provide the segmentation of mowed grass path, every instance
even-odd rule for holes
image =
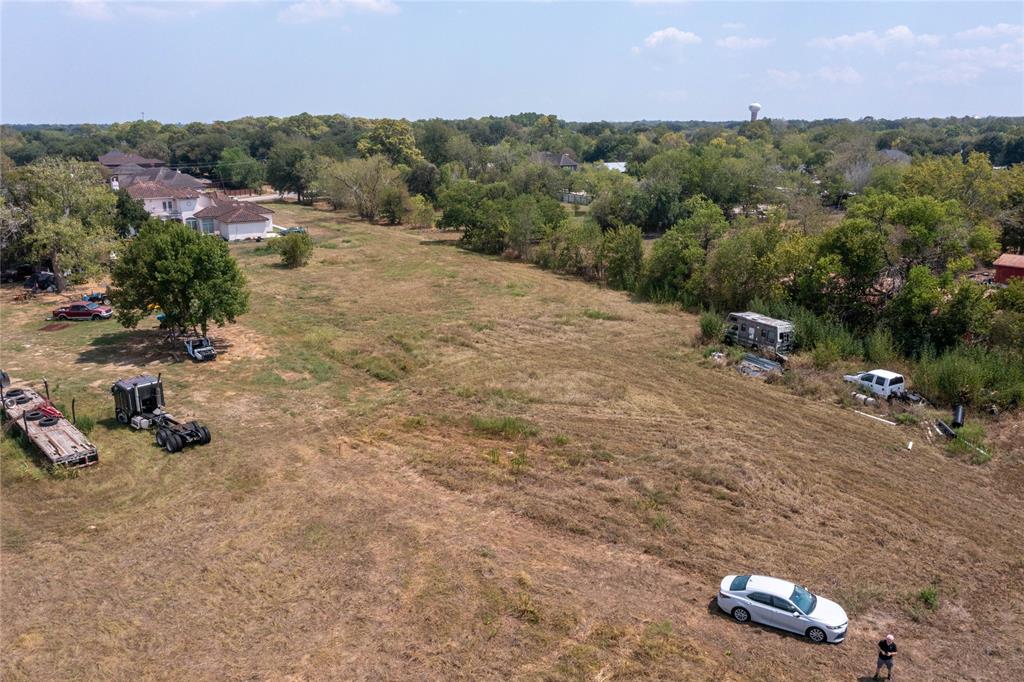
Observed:
[[[463,252],[442,235],[368,225],[322,210],[275,205],[277,223],[307,225],[319,246],[309,267],[283,270],[263,244],[232,245],[251,283],[252,313],[214,335],[225,351],[215,364],[173,363],[152,328],[130,333],[111,323],[82,323],[54,332],[38,332],[52,301],[16,305],[5,288],[1,316],[3,364],[18,380],[49,379],[56,400],[101,420],[90,436],[101,448],[102,465],[65,480],[49,476],[9,438],[2,442],[3,679],[842,679],[873,673],[874,642],[888,630],[900,637],[902,676],[933,680],[955,674],[995,680],[1024,669],[1020,640],[1024,562],[1021,452],[1007,451],[982,468],[946,457],[918,427],[893,429],[833,406],[707,366],[690,347],[694,317],[531,267]],[[843,602],[852,614],[850,641],[838,647],[818,647],[771,630],[735,625],[708,607],[723,574],[750,570],[792,577]],[[113,425],[108,387],[117,377],[163,372],[170,410],[210,425],[214,443],[172,457],[153,447],[150,436]],[[915,596],[928,586],[938,589],[938,607],[929,610]]]

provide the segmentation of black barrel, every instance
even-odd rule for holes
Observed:
[[[958,429],[962,427],[964,423],[964,405],[955,405],[953,412],[952,427]]]

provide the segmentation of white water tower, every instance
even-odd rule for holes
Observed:
[[[761,105],[758,103],[751,103],[748,107],[750,114],[750,121],[752,122],[757,120],[759,111],[761,110]]]

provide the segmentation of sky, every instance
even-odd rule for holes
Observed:
[[[227,120],[249,115],[334,114],[403,118],[459,118],[532,112],[555,114],[564,120],[735,120],[745,118],[751,101],[762,104],[762,116],[791,119],[1024,115],[1024,3],[798,2],[395,2],[391,0],[319,0],[167,2],[77,0],[73,2],[22,2],[1,0],[0,15],[0,120],[5,123],[105,123],[143,118],[172,122]]]

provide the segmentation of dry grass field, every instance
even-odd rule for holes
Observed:
[[[113,322],[80,323],[55,331],[39,331],[55,298],[15,304],[11,288],[1,293],[2,364],[18,382],[49,380],[54,399],[98,420],[90,437],[100,448],[101,464],[72,477],[50,475],[10,436],[2,447],[2,676],[4,680],[522,679],[527,680],[856,680],[872,674],[876,640],[893,631],[900,646],[897,674],[903,680],[1024,679],[1024,431],[1020,419],[1003,421],[997,457],[982,467],[948,456],[920,425],[894,428],[866,419],[825,399],[810,399],[708,364],[691,346],[695,317],[524,265],[465,253],[439,234],[367,225],[322,210],[275,205],[277,223],[306,225],[320,246],[306,269],[284,270],[262,244],[232,246],[252,286],[252,311],[233,327],[213,331],[222,357],[204,365],[172,361],[156,330],[124,331]],[[844,604],[851,615],[850,638],[839,646],[817,646],[777,631],[734,623],[711,606],[722,575],[756,571],[794,579]],[[171,412],[205,421],[214,443],[173,456],[113,421],[109,386],[116,378],[162,371]],[[934,609],[918,598],[929,587],[938,591]]]

